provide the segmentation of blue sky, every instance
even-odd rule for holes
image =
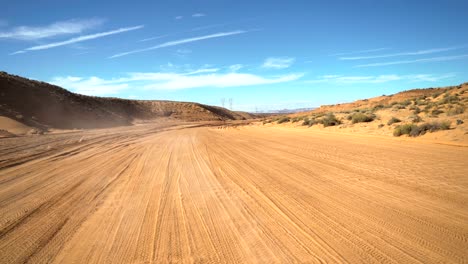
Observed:
[[[180,0],[164,1],[32,1],[16,0],[3,3],[0,18],[0,70],[34,79],[54,83],[74,92],[91,95],[141,99],[192,101],[215,105],[221,105],[221,98],[232,98],[234,110],[258,111],[277,109],[311,107],[393,93],[412,88],[457,85],[468,80],[468,0],[427,1],[389,0],[266,1]]]

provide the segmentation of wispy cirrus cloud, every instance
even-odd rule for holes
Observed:
[[[218,38],[246,33],[247,33],[247,31],[241,30],[235,30],[237,31],[223,32],[208,35],[200,36],[189,38],[172,41],[167,42],[154,46],[147,48],[134,50],[113,55],[108,58],[116,58],[129,55],[132,54],[144,52],[163,48],[175,46],[187,43],[199,41],[208,39],[217,38]]]
[[[270,57],[266,59],[262,65],[263,68],[278,69],[284,69],[289,67],[294,63],[295,59],[296,58],[286,57]]]
[[[163,34],[165,35],[160,35],[152,37],[139,40],[138,42],[144,42],[153,40],[158,39],[164,38],[173,34]]]
[[[450,61],[455,60],[459,60],[468,58],[468,54],[461,54],[463,55],[448,56],[444,56],[428,58],[411,60],[389,61],[391,62],[381,62],[365,64],[358,65],[354,66],[355,68],[372,67],[376,67],[393,65],[408,64],[418,63],[431,62]]]
[[[206,16],[206,14],[202,13],[195,13],[191,15],[193,16],[191,17],[197,18]]]
[[[99,33],[72,38],[68,40],[41,45],[35,46],[18,51],[11,54],[12,55],[29,52],[30,51],[34,51],[54,48],[57,47],[68,45],[76,43],[90,40],[112,35],[140,29],[144,27],[143,25],[139,25],[139,26],[120,28],[116,30],[108,31]]]
[[[457,75],[454,73],[449,73],[445,74],[415,74],[401,75],[395,74],[379,75],[357,76],[335,75],[325,75],[313,80],[306,80],[305,83],[325,83],[348,84],[362,84],[367,83],[371,84],[384,83],[394,81],[422,82],[436,82],[441,80],[455,77]]]
[[[385,50],[389,50],[389,48],[375,48],[377,49],[373,49],[361,50],[357,51],[345,52],[332,54],[329,56],[338,56],[349,55],[358,54],[369,53],[381,51]]]
[[[183,16],[178,16],[174,17],[175,20],[179,20],[183,19]]]
[[[223,73],[219,73],[217,68],[200,69],[189,72],[175,73],[177,72],[140,72],[128,73],[123,77],[112,79],[105,79],[94,76],[86,78],[69,76],[65,77],[56,77],[51,80],[51,83],[61,86],[77,93],[89,95],[115,95],[126,89],[138,87],[142,87],[142,89],[159,90],[174,90],[213,87],[217,88],[232,87],[250,86],[290,82],[300,78],[304,75],[299,73],[276,76],[263,76],[247,73],[227,72]]]
[[[411,56],[424,55],[443,52],[448,51],[454,50],[462,48],[463,47],[450,47],[446,48],[439,48],[423,50],[408,52],[402,52],[398,53],[386,54],[370,56],[365,56],[345,57],[341,57],[338,59],[343,60],[362,60],[369,59],[384,58],[402,56]]]
[[[92,18],[94,19],[77,19],[65,21],[61,21],[53,23],[49,25],[43,26],[21,26],[12,28],[8,31],[4,31],[0,32],[0,39],[4,38],[5,39],[30,40],[35,40],[54,37],[64,35],[76,34],[81,33],[87,30],[95,28],[100,25],[105,21],[102,19]]]

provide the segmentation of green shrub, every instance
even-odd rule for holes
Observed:
[[[293,123],[300,122],[298,121],[303,120],[304,117],[293,117],[295,118],[291,119],[291,122]]]
[[[420,133],[412,136],[424,135],[427,131],[429,132],[433,132],[441,130],[446,130],[450,129],[451,122],[449,121],[444,121],[440,122],[434,121],[436,122],[427,123],[423,124],[418,127],[419,131],[418,132]]]
[[[402,135],[408,135],[410,134],[412,130],[417,129],[417,125],[411,124],[406,124],[404,125],[400,125],[395,128],[393,134],[394,136],[398,137]]]
[[[401,120],[395,117],[392,117],[387,123],[387,125],[392,125],[392,124],[401,122]]]
[[[341,124],[341,121],[337,119],[335,115],[332,113],[330,113],[328,114],[322,118],[319,122],[320,123],[324,125],[324,127],[333,126]]]
[[[382,104],[380,104],[375,106],[372,108],[373,113],[374,112],[377,111],[381,109],[383,109],[386,107]]]
[[[405,106],[407,106],[411,104],[411,101],[410,100],[406,100],[402,102],[400,102],[400,105]]]
[[[306,120],[305,118],[302,124],[304,126],[310,126],[308,127],[315,125],[317,123],[315,119],[310,119],[306,118]]]
[[[394,111],[395,110],[406,109],[406,106],[399,104],[397,104],[393,106]]]
[[[417,114],[421,113],[421,109],[418,107],[414,107],[413,112],[413,114],[417,115]]]
[[[418,126],[414,124],[408,124],[397,126],[394,130],[393,135],[395,136],[408,135],[412,137],[416,137],[424,134],[427,132],[433,132],[441,130],[446,130],[450,129],[451,122],[447,121],[442,121],[444,122],[436,122],[426,123],[419,126]]]
[[[277,123],[280,124],[287,122],[291,121],[290,120],[290,118],[288,117],[281,117],[278,121]]]
[[[422,121],[422,118],[418,115],[412,115],[408,117],[409,120],[414,123],[418,123]]]
[[[375,118],[375,116],[373,115],[368,115],[361,113],[356,113],[352,115],[351,118],[353,124],[363,122],[370,122],[374,120]]]
[[[440,114],[444,113],[445,112],[439,109],[435,109],[431,111],[431,116],[436,117]]]
[[[459,97],[458,97],[454,95],[445,94],[443,98],[436,103],[440,105],[445,104],[450,104],[460,101]]]
[[[465,109],[463,106],[458,106],[460,105],[456,106],[452,108],[447,111],[447,115],[450,116],[456,115],[464,113]]]

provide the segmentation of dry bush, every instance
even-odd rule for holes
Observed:
[[[392,124],[401,122],[401,120],[395,117],[392,117],[387,123],[387,125],[392,125]]]

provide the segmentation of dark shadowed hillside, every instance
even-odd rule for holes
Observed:
[[[197,103],[151,100],[138,101],[115,98],[106,98],[87,96],[73,93],[60,87],[43,82],[36,81],[0,72],[0,116],[10,119],[10,123],[15,121],[24,125],[41,129],[54,128],[63,129],[86,128],[100,128],[129,125],[136,121],[151,120],[159,118],[169,118],[190,121],[237,120],[252,118],[253,116],[247,113],[235,112],[219,107],[205,105]]]

